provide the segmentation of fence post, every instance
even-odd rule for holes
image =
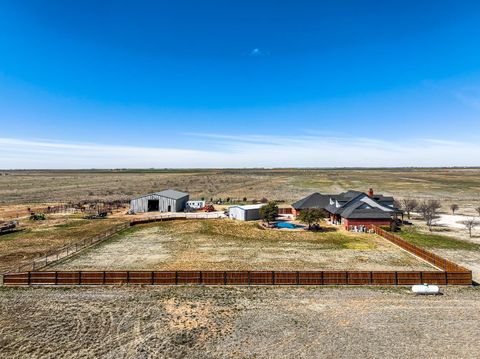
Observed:
[[[296,284],[299,285],[300,284],[299,277],[299,273],[301,272],[297,271],[296,274]]]
[[[227,273],[225,270],[223,273],[224,281],[224,285],[227,285]]]
[[[55,285],[59,284],[58,283],[58,273],[59,272],[55,271]]]
[[[178,271],[175,271],[175,285],[178,285]]]
[[[272,271],[272,285],[276,284],[275,283],[275,271]]]
[[[28,275],[28,285],[30,285],[31,281],[31,273],[29,270]]]
[[[398,286],[398,272],[397,271],[393,272],[395,273],[395,277],[394,275],[395,281],[395,286]]]
[[[152,271],[151,274],[151,284],[154,285],[154,271]]]

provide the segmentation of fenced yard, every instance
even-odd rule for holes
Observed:
[[[250,223],[217,220],[208,221],[188,220],[170,221],[135,227],[125,231],[133,223],[124,223],[92,240],[64,248],[66,252],[62,258],[62,251],[58,252],[49,266],[49,255],[38,265],[50,267],[47,271],[35,272],[35,261],[31,272],[4,275],[4,285],[106,285],[119,284],[182,285],[186,284],[207,285],[407,285],[424,283],[446,285],[470,285],[472,281],[472,272],[459,265],[412,244],[393,234],[376,227],[374,231],[379,235],[340,232],[328,233],[296,232],[288,233],[261,229]],[[334,270],[336,265],[335,258],[344,258],[348,251],[370,252],[369,270],[358,270],[349,263],[347,270]],[[157,266],[174,266],[172,270],[128,270],[134,264],[153,269]],[[329,257],[329,270],[319,270],[315,268],[320,257]],[[376,252],[381,252],[383,269],[375,269]],[[402,255],[407,257],[401,263],[390,260],[392,256],[397,260]],[[72,255],[81,249],[86,249],[80,255],[69,257],[69,248]],[[387,267],[399,266],[399,263],[408,269],[398,270]],[[213,251],[204,250],[217,241]],[[219,254],[224,258],[218,256],[219,248],[228,251]],[[112,266],[118,266],[124,270],[112,270]],[[148,242],[139,245],[142,238]],[[197,258],[192,253],[201,254]],[[301,270],[291,268],[301,266]],[[385,245],[379,250],[379,244]],[[250,267],[242,270],[241,266]]]
[[[437,270],[429,264],[413,256],[378,236],[369,234],[340,232],[333,229],[323,233],[264,230],[257,228],[254,223],[237,222],[217,219],[207,220],[180,220],[136,226],[127,231],[64,261],[54,263],[48,269],[81,271],[96,270],[133,270],[177,271],[184,270],[253,271],[257,270],[284,271],[320,271],[324,270],[353,271],[386,271],[424,271]]]

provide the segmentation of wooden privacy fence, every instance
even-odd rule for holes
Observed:
[[[119,285],[123,284],[140,285],[411,285],[425,283],[443,285],[472,285],[471,272],[462,272],[388,271],[39,271],[35,272],[14,273],[4,275],[4,285],[16,286],[21,285]]]
[[[375,232],[377,234],[413,254],[425,260],[436,267],[448,272],[468,272],[471,276],[471,271],[457,264],[439,256],[431,252],[419,247],[412,244],[406,241],[402,238],[390,232],[388,232],[378,227],[373,225],[372,228]]]

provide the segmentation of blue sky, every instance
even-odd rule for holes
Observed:
[[[427,166],[480,165],[480,3],[475,1],[167,1],[24,1],[2,0],[0,6],[0,168],[211,167],[260,167]]]

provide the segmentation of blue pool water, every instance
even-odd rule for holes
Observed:
[[[285,222],[276,222],[274,225],[275,228],[281,228],[292,229],[303,228],[303,226],[294,224],[293,223]]]

